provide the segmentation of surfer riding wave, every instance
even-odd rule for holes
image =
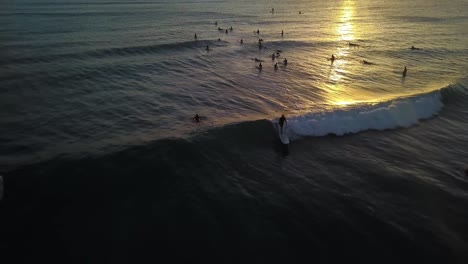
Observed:
[[[282,134],[284,124],[287,124],[287,121],[283,113],[282,115],[279,119],[279,123],[281,134]]]

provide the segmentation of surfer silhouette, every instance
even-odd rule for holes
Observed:
[[[406,77],[407,73],[407,67],[405,66],[403,71],[402,74],[403,77]]]
[[[193,118],[193,120],[197,123],[201,122],[200,121],[200,118],[198,114],[196,114]]]
[[[287,125],[287,121],[283,113],[282,115],[279,119],[279,124],[281,131],[281,135],[282,133],[283,127],[286,123]]]

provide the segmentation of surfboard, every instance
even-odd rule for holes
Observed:
[[[287,128],[283,127],[283,133],[281,133],[281,129],[278,123],[278,135],[280,140],[283,144],[288,145],[290,143],[289,140],[289,139],[286,133],[286,129]]]

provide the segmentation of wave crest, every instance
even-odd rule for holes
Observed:
[[[419,120],[427,119],[438,113],[443,107],[441,91],[437,90],[426,94],[422,94],[404,98],[400,98],[376,104],[363,104],[341,109],[334,110],[329,112],[309,113],[302,115],[288,118],[288,125],[286,131],[289,137],[295,139],[306,136],[324,136],[330,134],[341,136],[346,134],[355,133],[368,130],[381,130],[392,129],[400,127],[408,127],[419,122]]]

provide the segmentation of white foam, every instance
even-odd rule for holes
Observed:
[[[427,119],[439,112],[443,106],[440,91],[437,91],[429,93],[405,98],[400,98],[372,105],[368,104],[330,111],[331,112],[311,113],[288,118],[286,132],[291,139],[295,139],[306,136],[322,136],[330,134],[334,134],[339,136],[351,133],[355,133],[367,130],[381,130],[392,129],[400,127],[408,127],[417,123],[422,119]]]

